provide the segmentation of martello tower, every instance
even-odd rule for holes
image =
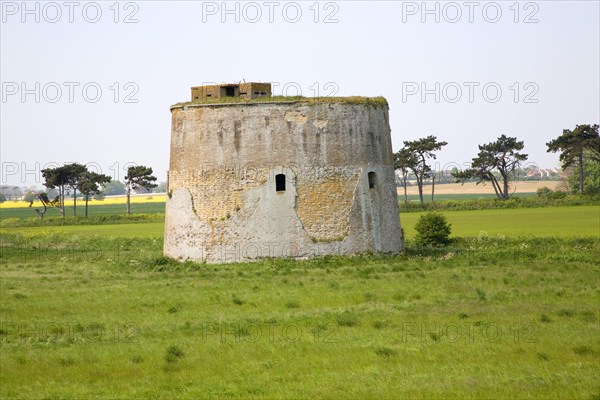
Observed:
[[[172,132],[165,229],[164,254],[173,258],[213,263],[246,261],[269,257],[307,258],[327,254],[348,254],[366,252],[398,253],[403,247],[399,219],[387,103],[383,98],[348,97],[310,99],[306,98],[272,97],[270,83],[244,83],[210,86],[192,87],[192,101],[172,106]]]

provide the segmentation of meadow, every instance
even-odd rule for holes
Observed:
[[[34,204],[32,208],[28,207],[28,203],[22,201],[16,202],[5,202],[0,209],[0,220],[11,218],[38,218],[34,208],[42,207]],[[115,202],[109,203],[98,202],[88,205],[88,216],[107,215],[117,215],[126,213],[126,206],[124,202]],[[165,201],[155,201],[151,202],[134,202],[131,206],[132,213],[143,214],[160,213],[164,213],[165,207]],[[56,208],[49,208],[45,214],[45,218],[52,217],[60,217],[60,211]],[[85,217],[85,207],[83,203],[78,203],[77,208],[77,217]],[[73,216],[73,208],[72,203],[65,204],[65,212],[66,216]]]
[[[161,256],[163,223],[46,226],[3,228],[0,234],[0,398],[422,398],[569,398],[600,399],[600,265],[600,213],[595,206],[445,212],[453,228],[454,242],[447,248],[417,248],[412,241],[417,212],[400,216],[408,239],[405,253],[397,256],[363,255],[352,257],[325,256],[309,260],[266,260],[254,263],[219,265],[176,262]]]
[[[513,237],[518,236],[537,236],[562,237],[585,236],[598,237],[600,233],[600,208],[596,206],[579,206],[575,207],[558,207],[478,210],[474,211],[451,211],[444,213],[452,227],[453,236],[462,237],[471,237],[484,235]],[[45,225],[41,222],[34,219],[36,226],[12,227],[3,228],[5,232],[22,233],[28,236],[35,236],[38,231],[43,235],[50,232],[74,235],[92,235],[122,237],[130,237],[134,236],[162,238],[164,227],[164,222],[155,222],[154,218],[150,223],[141,218],[140,224],[113,224],[109,221],[99,225],[74,224],[58,225]],[[414,227],[418,219],[424,212],[401,213],[401,224],[408,238],[413,238],[416,234]],[[153,204],[163,204],[164,209],[164,203],[147,203],[148,208]]]
[[[483,235],[517,237],[515,236],[562,237],[587,236],[600,237],[600,206],[579,206],[575,207],[518,208],[514,209],[489,209],[473,211],[450,211],[443,213],[452,225],[453,236],[468,237]],[[401,224],[406,233],[410,237],[415,235],[414,226],[423,212],[401,214]]]

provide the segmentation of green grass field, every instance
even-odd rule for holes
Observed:
[[[21,233],[29,237],[34,236],[44,236],[48,234],[63,234],[67,236],[79,236],[83,235],[88,236],[124,238],[138,237],[143,238],[149,237],[162,239],[164,231],[164,222],[152,222],[150,223],[120,224],[88,225],[73,225],[40,227],[8,228],[3,228],[3,232],[17,233]]]
[[[578,207],[561,207],[506,209],[469,211],[448,211],[443,213],[452,225],[452,235],[462,237],[472,237],[484,232],[490,235],[521,236],[557,236],[562,237],[585,236],[594,236],[600,239],[600,206],[580,206]],[[401,224],[408,237],[415,235],[414,226],[422,213],[401,213]]]
[[[599,215],[597,207],[573,207],[445,212],[457,237],[451,247],[437,250],[413,248],[410,239],[405,254],[394,256],[323,257],[305,261],[275,260],[220,266],[173,262],[161,256],[163,223],[17,228],[2,228],[0,235],[0,397],[5,398],[383,398],[537,398],[600,399],[600,265]],[[418,213],[401,216],[409,240]]]
[[[122,204],[97,204],[89,207],[88,216],[122,214],[126,214],[126,205]],[[131,206],[132,213],[145,214],[160,213],[164,213],[165,209],[165,202],[149,202],[147,203],[132,203]],[[28,207],[20,208],[8,208],[0,209],[0,220],[10,218],[26,218],[37,217],[35,210]],[[44,217],[59,217],[61,212],[56,208],[49,208]],[[78,203],[77,212],[77,217],[84,217],[85,213],[85,208],[82,203]],[[72,205],[65,205],[65,213],[68,217],[73,215],[73,209]]]
[[[482,234],[512,236],[552,236],[559,237],[590,236],[600,237],[600,208],[596,206],[579,206],[577,207],[556,207],[465,211],[449,211],[443,213],[452,225],[452,235],[460,237],[472,237]],[[91,235],[125,237],[163,237],[164,223],[151,222],[153,223],[125,224],[48,226],[17,228],[3,228],[7,232],[21,232],[30,236],[38,232],[43,235],[49,232],[61,232],[74,235]],[[415,236],[414,225],[422,213],[414,213],[401,214],[401,223],[408,238]]]

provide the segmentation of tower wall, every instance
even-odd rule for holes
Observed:
[[[387,106],[383,104],[281,102],[275,103],[195,104],[172,107],[171,157],[168,178],[164,252],[166,256],[212,263],[248,261],[266,257],[289,257],[304,258],[328,254],[348,254],[371,251],[375,252],[398,253],[402,247]]]

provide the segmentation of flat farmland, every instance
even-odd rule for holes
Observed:
[[[596,206],[558,207],[444,212],[453,226],[453,243],[448,248],[430,249],[413,246],[413,226],[420,213],[401,214],[407,238],[406,253],[399,255],[326,256],[307,260],[280,259],[222,265],[179,262],[162,257],[163,222],[2,228],[0,235],[0,397],[5,398],[286,398],[471,398],[494,399],[599,398],[600,317],[599,212]]]
[[[500,235],[510,237],[526,236],[557,237],[592,236],[600,239],[600,206],[578,206],[573,207],[520,208],[514,209],[497,209],[442,212],[452,226],[452,234],[461,237],[471,237],[481,235]],[[413,213],[401,213],[401,224],[406,234],[410,237],[415,235],[414,226],[420,216],[425,213],[419,212]]]
[[[435,187],[435,195],[453,195],[458,197],[462,195],[490,195],[495,196],[493,188],[491,184],[478,184],[471,182],[463,184],[452,183],[446,184],[437,184]],[[536,190],[542,187],[546,187],[555,190],[559,182],[555,181],[521,181],[515,182],[513,190],[516,195],[530,195],[536,192]],[[408,186],[407,193],[410,195],[418,195],[418,186]],[[424,185],[423,192],[425,197],[431,197],[431,185]],[[404,192],[403,188],[398,188],[397,192],[399,196],[403,196]]]

